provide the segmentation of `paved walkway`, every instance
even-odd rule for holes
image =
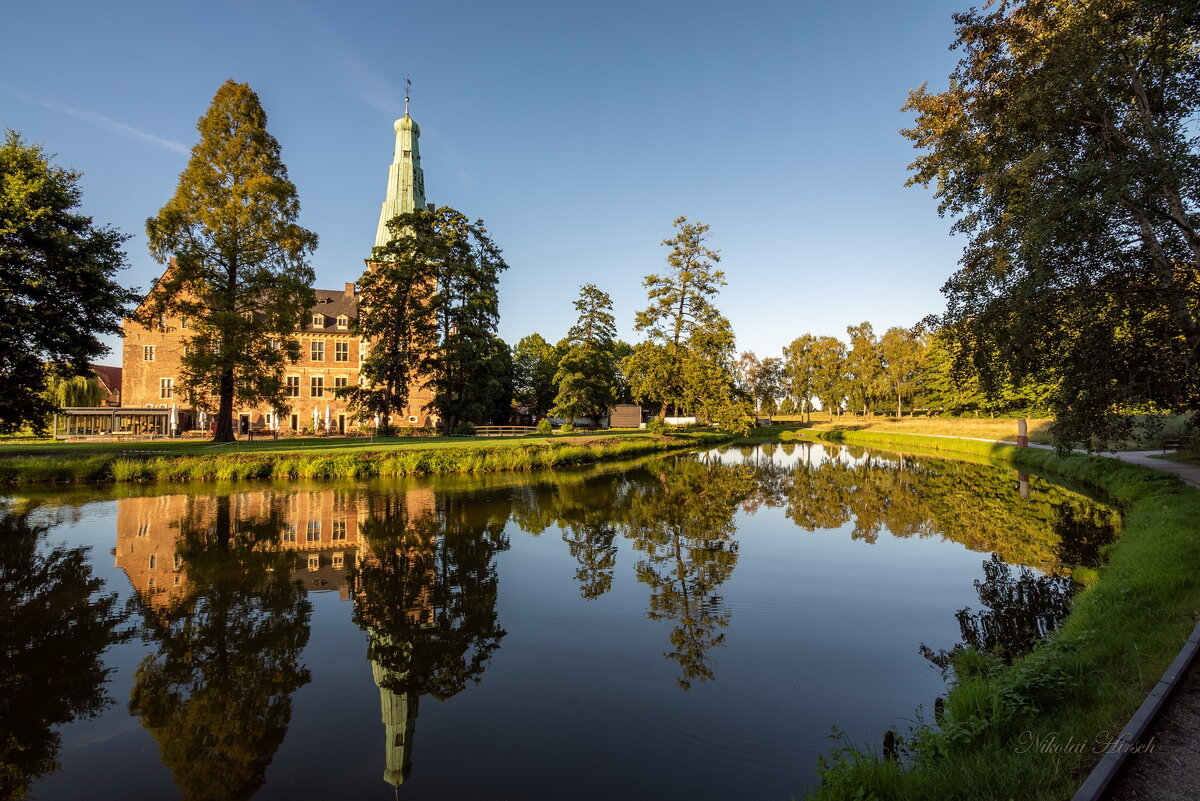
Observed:
[[[1163,455],[1161,451],[1150,451],[1105,453],[1101,455],[1119,459],[1132,464],[1162,472],[1173,473],[1185,482],[1200,489],[1200,465],[1173,461],[1153,457]]]

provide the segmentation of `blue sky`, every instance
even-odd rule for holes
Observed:
[[[962,252],[927,190],[902,186],[915,151],[897,131],[911,122],[900,110],[911,87],[943,88],[954,63],[952,14],[967,2],[607,2],[310,3],[263,0],[197,4],[71,1],[10,6],[0,36],[0,127],[13,128],[83,173],[84,212],[131,234],[124,283],[145,289],[161,269],[146,253],[144,224],[171,196],[196,135],[195,124],[226,77],[248,83],[258,92],[301,198],[303,224],[321,237],[313,262],[320,287],[356,280],[372,243],[393,145],[392,121],[403,111],[404,76],[413,79],[411,114],[420,124],[427,199],[484,220],[511,267],[501,281],[501,336],[511,343],[534,330],[555,341],[572,325],[578,287],[591,281],[612,295],[621,336],[636,342],[631,319],[646,303],[642,277],[662,270],[673,219],[680,215],[711,225],[710,246],[721,251],[727,283],[717,303],[733,323],[740,349],[772,356],[800,333],[845,335],[845,326],[869,319],[879,332],[942,310],[940,289]],[[118,350],[101,361],[120,364]]]

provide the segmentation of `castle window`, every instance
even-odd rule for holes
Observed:
[[[334,379],[334,388],[343,388],[347,387],[348,383],[348,378],[345,376],[336,376]]]
[[[332,541],[342,541],[346,540],[347,533],[346,520],[338,520],[333,522],[332,537]]]
[[[296,533],[294,525],[289,522],[284,524],[282,535],[283,542],[296,542]]]
[[[157,563],[157,558],[156,554],[151,554],[149,558],[149,569],[156,569]]]
[[[338,329],[344,329],[348,328],[349,322],[348,316],[344,315],[339,315],[336,320],[336,324]]]
[[[336,342],[334,350],[336,362],[348,362],[349,358],[349,342]]]
[[[155,361],[155,346],[144,346],[143,351],[143,357],[144,361]]]
[[[310,357],[311,361],[317,361],[321,362],[325,361],[325,343],[322,341],[312,341],[310,344]]]
[[[242,318],[248,322],[252,322],[254,318],[254,314],[250,311],[242,312]]]
[[[310,520],[307,522],[306,535],[306,542],[318,542],[320,539],[321,524],[319,520]]]
[[[179,324],[180,329],[184,329],[188,328],[188,316],[181,316],[180,319],[180,326]]]
[[[160,398],[167,399],[173,398],[173,378],[160,378]]]
[[[325,316],[321,314],[314,314],[312,317],[312,326],[317,327],[325,327]]]
[[[307,564],[308,570],[313,571],[320,569],[320,556],[316,554],[308,556]]]
[[[332,554],[332,567],[335,569],[342,569],[344,566],[344,554],[340,552]]]
[[[286,393],[287,397],[300,397],[300,376],[286,376]]]
[[[310,397],[324,397],[324,391],[323,376],[312,376],[310,380]]]
[[[299,429],[299,418],[298,414],[293,413],[290,417],[290,428],[294,431]],[[298,386],[297,391],[298,393]]]

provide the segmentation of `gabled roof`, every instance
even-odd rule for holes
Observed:
[[[336,324],[336,318],[343,315],[353,320],[357,311],[357,297],[349,295],[343,290],[313,289],[317,299],[316,304],[310,308],[304,324],[302,330],[311,332],[324,331],[337,331]],[[322,327],[312,325],[312,316],[319,313],[326,317],[326,325]]]
[[[122,368],[119,367],[91,364],[91,368],[111,393],[120,393],[122,386]]]

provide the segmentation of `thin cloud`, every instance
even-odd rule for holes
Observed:
[[[69,115],[86,123],[133,139],[145,142],[166,150],[182,155],[189,155],[190,149],[185,145],[177,141],[160,137],[156,135],[133,127],[103,115],[88,111],[74,108],[49,101],[40,100],[36,103],[45,108]]]
[[[322,38],[333,63],[351,94],[369,106],[393,118],[400,115],[404,108],[403,101],[404,95],[395,82],[375,68],[355,52],[346,42],[322,17],[316,10],[306,3],[296,3],[290,12],[302,16],[314,32]]]

